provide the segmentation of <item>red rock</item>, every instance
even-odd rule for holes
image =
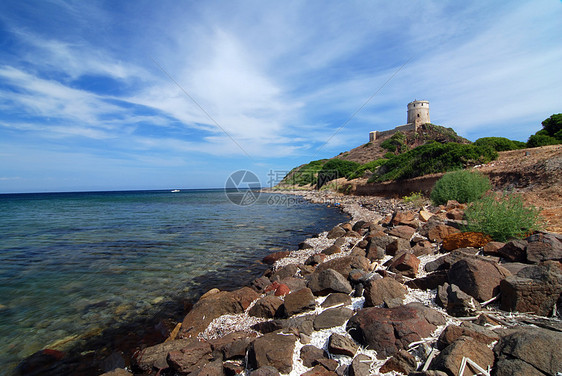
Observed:
[[[206,342],[195,342],[188,346],[178,351],[172,351],[168,353],[167,361],[171,368],[180,373],[187,374],[198,370],[213,359],[211,345]]]
[[[491,237],[487,235],[481,233],[471,232],[466,232],[462,233],[456,233],[448,235],[443,239],[442,247],[447,251],[452,251],[456,249],[463,248],[479,248],[484,246],[492,241]]]
[[[504,246],[505,246],[505,243],[501,242],[499,242],[491,241],[483,247],[482,252],[486,255],[495,256],[499,256],[498,250]]]
[[[439,242],[451,234],[458,233],[461,231],[457,229],[443,224],[439,224],[435,226],[430,228],[428,232],[428,239],[432,241],[436,241]]]
[[[283,258],[287,257],[290,253],[289,251],[279,251],[266,256],[262,259],[263,263],[270,265]]]
[[[286,284],[282,283],[281,283],[275,291],[275,296],[284,296],[290,293],[291,290],[290,289]]]
[[[449,219],[456,220],[462,220],[464,216],[464,212],[462,210],[456,209],[452,209],[446,213],[446,217]]]
[[[394,272],[399,272],[403,275],[409,277],[414,278],[417,274],[420,262],[420,260],[414,255],[410,253],[405,253],[396,260],[390,265],[390,270]]]
[[[396,226],[390,229],[388,232],[389,235],[395,236],[403,239],[410,240],[413,235],[414,235],[415,231],[412,227],[402,225],[400,226]]]
[[[302,374],[301,376],[338,376],[335,372],[327,370],[326,368],[321,365],[315,365],[314,368]]]
[[[510,272],[496,263],[474,258],[465,258],[453,264],[448,273],[448,279],[449,283],[457,285],[461,290],[480,301],[486,301],[492,298],[498,294],[500,290],[500,282],[510,275]]]

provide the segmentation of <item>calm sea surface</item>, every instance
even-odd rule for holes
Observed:
[[[149,191],[0,195],[0,370],[10,369],[23,358],[41,349],[56,346],[90,332],[143,315],[150,315],[161,305],[179,297],[192,297],[212,287],[237,287],[258,276],[263,268],[256,261],[271,252],[293,248],[306,237],[328,229],[346,218],[337,210],[311,204],[289,205],[270,194],[261,194],[258,202],[250,206],[238,206],[231,203],[222,190],[192,190],[173,193],[166,191]]]

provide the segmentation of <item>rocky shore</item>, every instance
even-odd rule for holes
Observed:
[[[414,208],[397,200],[368,197],[335,196],[328,193],[297,192],[307,200],[340,206],[352,219],[301,243],[298,250],[273,253],[262,260],[271,267],[249,286],[233,291],[211,290],[204,294],[162,344],[138,349],[130,367],[113,370],[103,375],[248,375],[252,376],[295,375],[472,375],[477,373],[491,375],[556,375],[562,372],[562,325],[560,313],[562,309],[562,236],[554,233],[536,233],[523,240],[497,243],[479,233],[463,233],[459,230],[465,207],[455,202],[439,207]]]

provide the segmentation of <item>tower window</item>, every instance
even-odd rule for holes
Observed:
[[[417,114],[418,119],[420,116],[420,114]]]

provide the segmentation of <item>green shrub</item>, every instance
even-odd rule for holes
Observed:
[[[434,173],[444,172],[461,169],[469,166],[481,163],[486,163],[497,158],[497,152],[488,146],[477,146],[470,144],[447,143],[443,144],[435,142],[431,142],[401,154],[392,156],[377,172],[369,181],[377,181],[398,180],[411,178],[427,174]]]
[[[432,202],[436,205],[444,204],[449,200],[455,200],[461,203],[466,203],[474,201],[482,197],[484,193],[491,188],[489,179],[480,173],[466,170],[451,172],[446,174],[440,179],[436,183],[430,195]]]
[[[326,158],[321,160],[317,160],[296,168],[291,171],[282,181],[280,185],[286,184],[291,185],[297,185],[301,186],[308,185],[315,185],[317,182],[318,174],[321,169],[326,162]]]
[[[407,196],[404,196],[403,199],[405,203],[411,203],[415,206],[422,206],[422,205],[425,200],[424,195],[420,192],[414,192]]]
[[[530,148],[545,146],[549,145],[553,145],[561,143],[562,141],[557,139],[554,137],[548,135],[542,134],[536,134],[531,136],[530,135],[527,145]]]
[[[474,142],[474,145],[479,146],[488,146],[492,148],[497,151],[505,151],[521,149],[526,147],[526,143],[518,141],[510,140],[506,138],[502,137],[485,137],[479,139]]]
[[[469,205],[465,212],[465,216],[467,223],[464,230],[468,231],[479,232],[490,235],[494,240],[504,242],[510,239],[525,237],[528,233],[540,229],[543,223],[540,214],[540,209],[526,206],[520,196],[504,194],[500,199],[496,199],[493,195],[486,195],[481,199]]]
[[[555,135],[561,131],[562,129],[562,113],[558,113],[560,114],[555,114],[551,115],[548,119],[545,119],[542,123],[543,129],[551,136],[556,137]]]
[[[386,159],[378,159],[366,163],[362,165],[353,172],[345,177],[349,180],[360,178],[364,175],[365,171],[370,170],[371,172],[375,172],[377,168],[383,164],[388,160]]]
[[[406,136],[401,132],[397,132],[388,139],[384,141],[380,144],[381,147],[393,153],[397,152],[399,153],[404,151],[407,149],[407,145],[405,144]]]
[[[322,187],[326,183],[330,181],[338,178],[345,177],[349,175],[354,172],[357,168],[361,166],[358,162],[350,161],[339,159],[331,159],[324,164],[318,174],[318,180],[317,184],[318,188]]]

